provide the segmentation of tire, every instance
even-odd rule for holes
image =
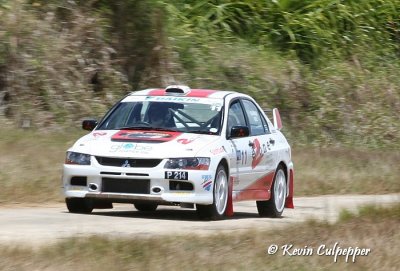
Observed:
[[[157,209],[158,205],[157,203],[134,203],[134,207],[139,211],[144,212],[148,212],[155,211]]]
[[[80,198],[66,198],[65,200],[67,208],[71,213],[77,213],[88,214],[92,212],[93,210],[93,203],[90,199]]]
[[[213,204],[209,205],[204,205],[196,204],[196,210],[200,218],[205,219],[218,220],[224,218],[227,209],[228,195],[228,179],[227,175],[226,170],[223,165],[219,165],[216,172],[213,189]]]
[[[257,206],[258,212],[261,217],[269,217],[276,218],[281,217],[284,209],[285,205],[287,190],[287,178],[284,169],[279,165],[275,174],[271,191],[271,196],[270,200],[266,201],[257,201]]]

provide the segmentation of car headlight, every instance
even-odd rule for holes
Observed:
[[[81,153],[73,152],[68,151],[66,155],[65,164],[84,165],[90,165],[90,155]]]
[[[210,163],[210,158],[206,158],[201,157],[197,158],[169,158],[164,167],[164,168],[169,169],[178,169],[199,170],[208,170]]]

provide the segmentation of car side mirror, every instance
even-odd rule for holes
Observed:
[[[86,130],[91,131],[96,127],[98,123],[97,120],[91,119],[86,119],[88,120],[83,120],[82,123],[82,129]]]
[[[236,138],[245,137],[249,136],[249,128],[246,126],[233,126],[231,129],[230,134],[230,138]]]

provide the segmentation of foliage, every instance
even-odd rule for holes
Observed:
[[[172,37],[170,43],[178,54],[179,63],[189,78],[181,77],[181,81],[198,86],[210,86],[244,91],[252,95],[266,107],[279,107],[283,114],[291,142],[297,144],[336,145],[340,144],[375,147],[398,147],[400,143],[399,129],[400,83],[397,76],[400,32],[399,25],[399,6],[393,0],[345,1],[324,0],[314,1],[179,1],[173,5],[166,4],[171,24],[176,27],[169,27],[168,36]]]
[[[0,115],[19,123],[27,119],[36,127],[75,123],[84,116],[101,116],[110,105],[130,90],[180,83],[192,86],[243,91],[253,95],[265,108],[280,107],[284,121],[285,132],[293,144],[338,145],[353,145],[390,148],[399,147],[400,80],[396,72],[399,68],[400,25],[398,0],[307,0],[303,1],[287,0],[264,1],[260,0],[182,0],[172,1],[160,0],[90,1],[40,0],[12,1],[2,0],[0,6]]]
[[[400,12],[400,7],[397,0],[369,0],[365,1],[345,0],[306,0],[302,1],[288,0],[265,1],[259,0],[253,1],[233,0],[193,1],[184,1],[176,5],[181,16],[195,28],[202,28],[209,30],[224,31],[249,39],[258,44],[272,43],[278,49],[286,52],[293,50],[299,58],[307,63],[319,62],[326,54],[331,52],[336,55],[345,56],[351,55],[357,47],[371,47],[381,53],[400,52],[399,42],[400,20],[398,16]],[[384,49],[381,44],[386,44]]]
[[[105,111],[115,100],[114,95],[118,97],[127,90],[125,77],[113,63],[112,56],[114,50],[102,40],[103,31],[97,24],[96,17],[86,17],[81,11],[65,5],[65,9],[69,8],[70,23],[65,25],[57,20],[55,10],[50,9],[45,13],[36,10],[34,5],[28,6],[21,1],[13,1],[8,13],[0,18],[5,38],[3,44],[6,48],[7,54],[4,60],[5,74],[5,85],[0,91],[8,94],[10,103],[8,110],[2,113],[19,121],[26,119],[30,120],[34,126],[46,126],[56,123],[67,123],[71,121],[78,120],[89,113],[96,115]]]

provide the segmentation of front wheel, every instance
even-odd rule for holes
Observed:
[[[287,186],[286,175],[281,165],[277,170],[274,179],[271,191],[271,196],[270,200],[266,201],[257,201],[257,206],[258,212],[261,217],[281,217],[284,209],[287,191]]]
[[[213,204],[209,205],[203,205],[197,204],[196,207],[197,212],[200,218],[217,220],[224,218],[227,207],[228,193],[228,179],[227,175],[226,170],[223,165],[219,165],[216,172],[213,189]]]
[[[94,207],[93,205],[93,201],[89,199],[83,198],[66,198],[65,201],[69,212],[74,213],[83,213],[88,214],[92,212]]]

